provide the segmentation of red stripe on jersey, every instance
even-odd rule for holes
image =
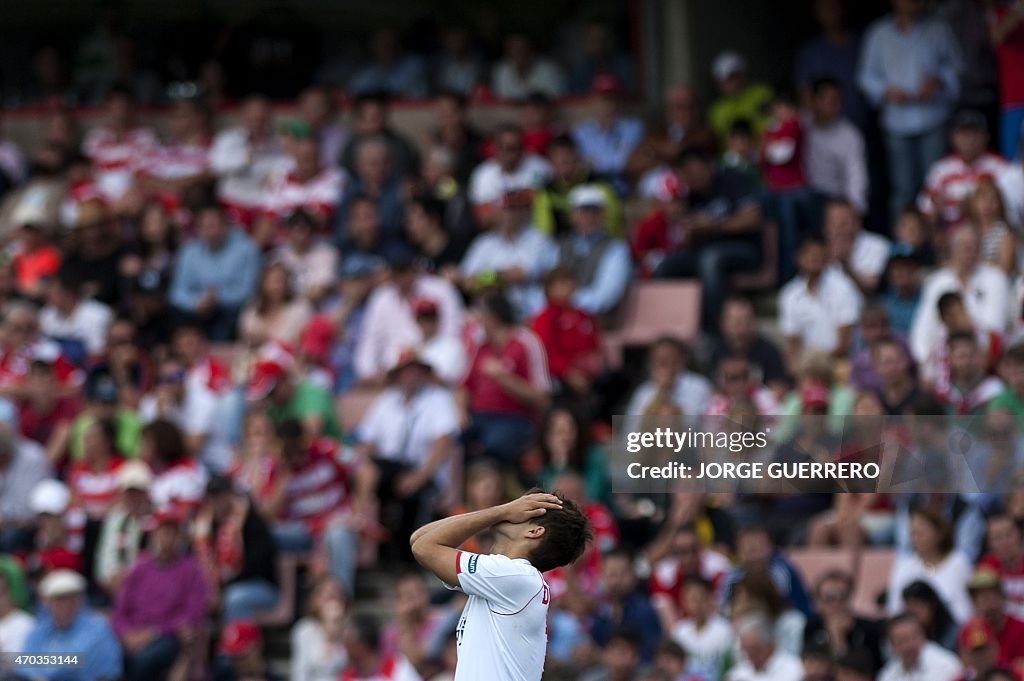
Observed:
[[[456,550],[456,574],[461,574],[461,559],[462,551]]]

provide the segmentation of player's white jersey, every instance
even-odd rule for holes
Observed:
[[[542,675],[547,645],[546,617],[550,600],[550,591],[540,572],[525,559],[511,559],[502,555],[483,555],[459,551],[457,557],[458,587],[469,596],[457,627],[458,659],[454,681],[539,681]]]

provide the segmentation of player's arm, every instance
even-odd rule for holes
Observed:
[[[501,522],[521,523],[545,514],[547,509],[561,509],[561,502],[556,496],[542,493],[526,495],[506,504],[435,521],[414,532],[410,539],[413,554],[417,561],[447,584],[458,585],[457,570],[457,548],[471,537]]]

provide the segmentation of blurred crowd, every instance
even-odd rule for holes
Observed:
[[[1019,150],[1024,119],[1024,2],[898,0],[862,33],[846,23],[842,0],[815,0],[820,33],[800,48],[793,81],[779,88],[755,80],[742,52],[725,49],[709,65],[716,89],[707,106],[688,84],[667,87],[653,121],[629,114],[636,87],[628,57],[611,49],[608,26],[591,25],[581,63],[568,71],[514,34],[489,73],[461,34],[446,36],[447,56],[430,64],[406,54],[391,30],[373,37],[373,60],[338,85],[309,85],[285,113],[248,81],[232,116],[223,116],[212,80],[176,84],[168,93],[165,131],[146,126],[138,114],[139,82],[108,82],[98,123],[84,125],[73,107],[43,109],[43,136],[31,147],[0,143],[0,651],[86,653],[79,669],[5,669],[14,679],[452,679],[461,595],[438,589],[412,565],[407,537],[433,517],[497,505],[535,484],[557,489],[584,507],[598,538],[578,564],[545,575],[553,593],[546,678],[586,681],[939,681],[1024,679],[1024,243],[1024,168]],[[893,443],[925,462],[968,433],[974,444],[964,472],[973,488],[919,485],[915,493],[850,492],[826,485],[790,494],[729,493],[613,494],[608,459],[612,414],[721,425],[720,416],[773,427],[772,460],[848,460]],[[698,325],[621,354],[612,344],[635,291],[684,279],[700,282]],[[855,602],[859,555],[884,548],[894,556],[866,606]],[[392,124],[392,100],[429,97],[427,129],[414,134]],[[513,105],[511,118],[484,130],[472,121],[481,86]],[[857,558],[811,576],[795,557],[811,550]],[[584,93],[586,113],[570,124],[557,97],[569,91]],[[492,540],[484,533],[465,548],[486,553]],[[289,644],[273,652],[283,626],[292,626]]]

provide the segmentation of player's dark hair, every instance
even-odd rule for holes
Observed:
[[[588,544],[593,538],[593,531],[589,521],[579,506],[574,502],[566,498],[557,491],[549,492],[562,500],[562,509],[550,509],[544,514],[536,518],[532,521],[546,529],[540,541],[530,554],[530,561],[537,570],[544,572],[573,563],[582,555]],[[526,494],[545,493],[543,489],[534,487]]]

